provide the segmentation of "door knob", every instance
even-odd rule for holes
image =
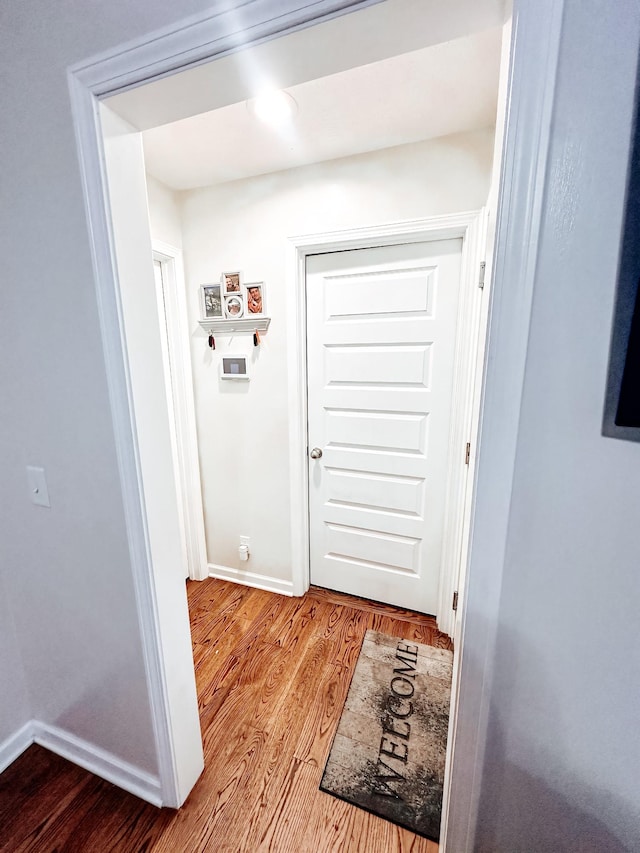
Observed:
[[[312,449],[310,453],[310,457],[315,460],[321,458],[323,454],[321,449],[316,447]]]

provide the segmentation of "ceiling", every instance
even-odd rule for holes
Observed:
[[[456,133],[495,125],[500,57],[501,28],[495,28],[465,38],[411,52],[287,88],[299,107],[292,121],[278,130],[258,121],[245,101],[143,132],[143,140],[147,169],[152,175],[174,190],[190,189]]]
[[[174,190],[190,189],[495,125],[504,1],[494,0],[387,0],[361,11],[237,51],[212,61],[111,97],[106,103],[135,128],[141,130],[148,172]],[[247,101],[266,85],[287,89],[299,106],[293,122],[277,131],[261,123],[248,108]]]

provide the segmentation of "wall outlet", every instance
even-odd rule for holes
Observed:
[[[245,545],[249,547],[250,545],[250,537],[241,535],[239,538],[240,538],[240,545]]]
[[[31,501],[36,505],[47,507],[51,507],[44,469],[41,467],[27,466],[27,479]]]

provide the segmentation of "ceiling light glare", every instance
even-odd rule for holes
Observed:
[[[294,116],[297,110],[297,103],[291,95],[282,90],[263,92],[250,102],[250,109],[257,118],[263,122],[272,126],[278,126],[286,123]]]

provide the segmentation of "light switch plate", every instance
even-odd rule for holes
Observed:
[[[45,470],[41,467],[27,466],[27,478],[31,501],[36,505],[47,507],[51,507],[47,484],[45,476]]]

